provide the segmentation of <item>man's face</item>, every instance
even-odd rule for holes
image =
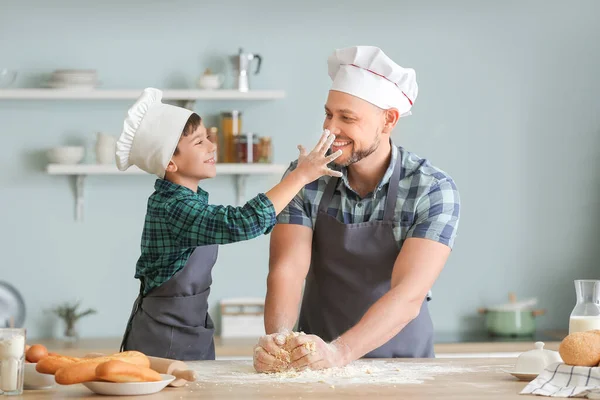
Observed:
[[[325,106],[325,119],[323,128],[328,130],[337,137],[331,147],[331,153],[342,150],[342,154],[333,163],[346,167],[365,158],[377,150],[381,139],[381,133],[385,125],[386,120],[385,111],[357,97],[341,92],[331,90]]]

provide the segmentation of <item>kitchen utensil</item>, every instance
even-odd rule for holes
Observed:
[[[9,86],[13,84],[16,79],[17,75],[17,71],[8,69],[6,68],[2,68],[4,69],[0,69],[0,87],[4,88]]]
[[[76,164],[82,161],[84,157],[85,153],[85,148],[81,146],[64,146],[60,147],[56,147],[48,150],[47,155],[50,163],[67,164]]]
[[[224,76],[221,74],[213,74],[208,68],[198,80],[198,86],[203,89],[212,90],[220,88],[224,80]]]
[[[525,373],[509,372],[511,375],[518,379],[522,381],[526,381],[527,382],[531,381],[536,378],[539,374],[529,374]]]
[[[562,363],[563,361],[558,352],[544,349],[544,342],[535,342],[535,349],[524,352],[519,355],[517,359],[513,373],[516,373],[522,375],[539,375],[548,365],[556,363]]]
[[[45,85],[49,87],[59,89],[84,89],[88,90],[93,89],[98,86],[97,73],[95,70],[60,69],[59,69],[53,72],[50,79]]]
[[[114,164],[116,159],[116,154],[115,156],[116,148],[117,138],[111,135],[99,132],[97,134],[97,138],[95,148],[96,158],[96,162],[100,164]]]
[[[8,327],[12,320],[13,327],[23,328],[26,314],[26,307],[23,298],[17,289],[8,283],[0,280],[0,328],[4,327]]]
[[[231,60],[237,73],[236,82],[236,89],[242,92],[247,92],[249,89],[249,69],[252,61],[256,59],[258,62],[256,70],[255,75],[259,73],[262,62],[262,57],[257,54],[248,53],[244,53],[241,47],[237,55],[231,56]]]
[[[600,280],[574,280],[576,290],[577,302],[570,315],[569,328],[569,334],[577,332],[600,329]]]
[[[537,299],[530,299],[525,301],[517,302],[516,297],[512,292],[509,296],[510,303],[492,307],[479,309],[478,312],[485,315],[485,325],[488,332],[495,336],[527,336],[531,335],[535,332],[536,326],[535,318],[545,314],[546,310],[533,310],[531,306],[537,303]]]
[[[175,378],[174,376],[166,374],[161,374],[162,380],[155,382],[133,382],[123,383],[103,382],[97,381],[81,383],[94,393],[104,395],[145,395],[159,392],[172,382]]]
[[[151,363],[150,368],[159,373],[171,375],[176,378],[168,385],[174,387],[179,387],[185,385],[187,382],[196,381],[197,375],[194,370],[190,370],[184,362],[175,360],[149,356],[150,361]]]

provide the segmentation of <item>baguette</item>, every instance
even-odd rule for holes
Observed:
[[[573,333],[564,338],[559,347],[559,353],[565,364],[575,366],[581,366],[592,367],[597,366],[600,362],[600,330],[589,330],[591,331],[577,332]]]
[[[59,384],[64,385],[68,385],[92,381],[96,380],[96,368],[102,363],[113,360],[120,360],[124,362],[148,368],[150,365],[150,360],[143,353],[135,351],[126,351],[108,356],[84,359],[59,369],[55,375],[55,381]]]
[[[98,365],[95,371],[97,379],[118,383],[135,382],[153,382],[160,381],[162,378],[159,373],[147,367],[143,367],[125,362],[120,360],[112,360]]]
[[[49,374],[53,375],[61,368],[79,361],[80,359],[78,358],[59,355],[49,355],[38,361],[36,365],[36,371],[43,374]]]

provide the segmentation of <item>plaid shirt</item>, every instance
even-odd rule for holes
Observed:
[[[382,220],[387,193],[387,189],[395,164],[399,160],[402,164],[393,230],[399,249],[407,238],[426,238],[453,247],[459,220],[460,200],[457,188],[452,178],[441,170],[433,166],[429,162],[402,148],[392,145],[392,155],[390,164],[381,181],[375,191],[362,198],[351,188],[348,181],[346,168],[336,167],[344,173],[337,186],[327,212],[339,221],[348,224]],[[278,216],[278,223],[297,224],[314,228],[321,198],[329,180],[336,178],[327,176],[308,184]],[[293,162],[285,174],[296,168],[297,162]]]
[[[168,280],[185,265],[196,246],[232,243],[251,239],[271,231],[276,221],[275,211],[272,202],[263,194],[259,194],[241,207],[236,207],[208,204],[208,193],[199,188],[196,193],[186,187],[158,178],[155,183],[155,192],[149,197],[141,244],[141,255],[136,265],[136,277],[143,281],[145,288],[144,294]]]

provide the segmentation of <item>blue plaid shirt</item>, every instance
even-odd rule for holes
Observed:
[[[346,168],[336,167],[344,174],[338,184],[328,209],[328,213],[339,221],[348,224],[382,220],[389,182],[396,162],[402,163],[393,230],[399,249],[407,238],[424,238],[436,241],[452,248],[456,234],[459,220],[460,202],[458,190],[453,180],[448,174],[433,166],[429,162],[402,148],[392,145],[392,155],[390,164],[376,190],[362,198],[351,188],[348,181]],[[334,177],[324,176],[305,186],[278,216],[277,222],[314,227],[320,202],[327,184]],[[285,174],[293,170],[297,165],[297,161],[291,164]]]

